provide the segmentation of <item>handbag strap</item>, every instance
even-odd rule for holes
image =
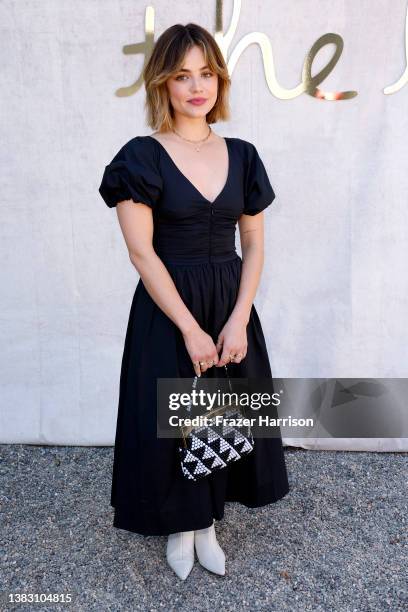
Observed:
[[[232,389],[231,380],[228,373],[227,365],[225,363],[224,366],[226,373],[226,377],[228,378],[229,388],[232,393]],[[196,374],[195,376],[192,385],[192,389],[195,389],[197,384],[198,378],[199,378]],[[202,374],[204,374],[203,372]]]
[[[225,363],[224,366],[226,373],[226,378],[227,376],[230,391],[232,392],[232,389],[231,380],[228,373],[227,365]],[[192,387],[193,391],[196,387],[198,380],[199,376],[195,375],[192,385]],[[186,408],[188,412],[191,412],[191,401]]]

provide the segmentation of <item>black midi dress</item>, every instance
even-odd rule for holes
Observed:
[[[177,451],[180,440],[157,437],[157,378],[194,377],[195,373],[180,330],[152,299],[140,277],[132,299],[122,358],[110,504],[114,509],[113,526],[144,535],[161,535],[204,528],[223,518],[225,501],[238,502],[252,509],[275,502],[287,494],[289,487],[281,437],[256,438],[254,449],[249,455],[198,481],[188,480],[183,476]],[[275,197],[263,163],[254,145],[240,138],[226,137],[229,159],[228,177],[222,190],[212,202],[206,199],[181,171],[163,145],[152,136],[136,136],[126,143],[105,168],[99,192],[109,208],[128,198],[148,205],[152,210],[154,226],[152,245],[166,267],[181,297],[203,330],[212,336],[214,342],[233,309],[238,295],[242,261],[234,246],[237,221],[241,214],[255,215],[271,204]],[[258,312],[252,304],[247,330],[247,356],[239,363],[227,363],[229,377],[273,378]],[[203,376],[216,376],[224,369],[212,366]]]

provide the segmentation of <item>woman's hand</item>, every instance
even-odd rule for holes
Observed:
[[[218,363],[218,356],[215,344],[211,336],[198,326],[192,330],[183,334],[186,348],[192,361],[197,376],[201,376],[201,373],[206,371],[210,367]]]
[[[240,363],[245,357],[247,353],[247,334],[246,330],[247,324],[237,319],[230,317],[222,329],[218,337],[216,347],[218,353],[222,350],[221,358],[219,359],[217,367],[222,367],[229,362]]]

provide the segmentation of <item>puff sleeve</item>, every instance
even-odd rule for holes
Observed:
[[[118,202],[131,199],[136,203],[141,202],[153,209],[160,198],[162,191],[163,183],[154,158],[154,151],[137,137],[124,145],[105,168],[103,174],[99,192],[106,204],[111,208],[116,206]]]
[[[245,197],[245,203],[243,213],[249,215],[255,215],[263,210],[272,203],[275,198],[275,194],[270,182],[265,168],[256,148],[252,143],[248,143],[247,152],[247,164],[244,189]]]

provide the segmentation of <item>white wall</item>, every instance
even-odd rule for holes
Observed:
[[[123,45],[144,41],[145,3],[133,0],[68,2],[51,0],[3,1],[0,6],[2,71],[1,234],[2,277],[1,324],[1,442],[68,444],[113,444],[122,350],[130,303],[139,276],[129,262],[114,210],[108,209],[97,192],[103,169],[121,145],[135,135],[151,133],[144,123],[144,90],[125,98],[114,96],[117,88],[132,84],[140,74],[143,56],[122,54]],[[407,87],[390,96],[382,90],[400,77],[405,68],[404,23],[407,2],[380,3],[343,1],[265,2],[243,1],[238,25],[230,51],[247,32],[262,31],[270,37],[278,82],[289,90],[300,83],[304,60],[312,44],[323,34],[334,31],[344,39],[344,50],[336,67],[319,88],[330,91],[358,90],[357,98],[329,103],[304,94],[290,100],[278,99],[267,88],[259,47],[253,45],[242,54],[232,74],[232,121],[214,127],[219,134],[244,138],[256,143],[278,197],[265,215],[267,248],[264,272],[255,303],[264,327],[275,377],[404,377],[408,376],[407,273],[408,240]],[[154,2],[156,37],[171,24],[196,21],[214,33],[215,2],[161,2]],[[322,49],[313,66],[313,75],[330,60],[332,49]],[[228,28],[233,2],[224,2],[224,29]]]

